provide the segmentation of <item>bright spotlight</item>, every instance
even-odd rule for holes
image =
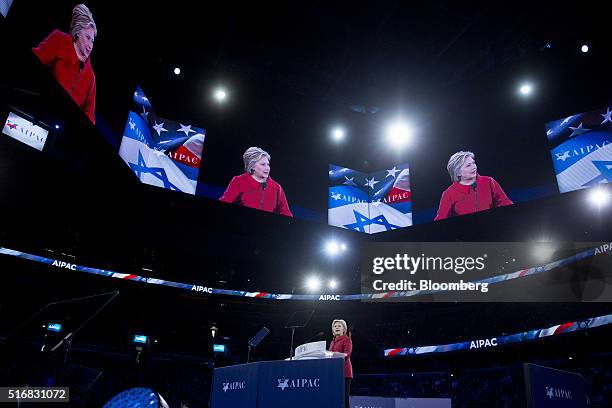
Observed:
[[[333,256],[337,255],[340,251],[342,248],[340,244],[336,241],[335,240],[331,240],[326,243],[325,247],[325,251],[326,251],[328,255]]]
[[[336,289],[338,285],[336,280],[333,280],[333,279],[329,281],[329,288],[332,289]]]
[[[182,70],[178,67],[175,67],[173,71],[175,75],[180,75],[181,71]]]
[[[399,148],[403,147],[407,145],[411,142],[413,134],[412,128],[405,123],[399,121],[390,125],[387,130],[387,140],[390,145],[395,148]]]
[[[321,282],[319,278],[315,276],[312,276],[307,279],[306,284],[307,287],[309,291],[316,291],[320,288]]]
[[[227,96],[226,91],[223,89],[220,88],[216,90],[214,94],[215,99],[219,102],[222,102],[226,100]]]
[[[531,250],[532,252],[532,256],[535,261],[540,264],[546,263],[552,260],[552,258],[555,253],[557,249],[557,245],[551,242],[534,242]]]
[[[59,124],[55,124],[54,127],[57,131],[58,130],[60,129],[60,125]]]
[[[344,139],[345,134],[342,128],[335,128],[332,132],[332,137],[334,141],[338,142]]]
[[[602,187],[596,187],[592,189],[589,194],[588,198],[591,204],[596,207],[600,208],[608,204],[610,200],[610,195],[606,189]]]
[[[584,53],[588,53],[589,49],[589,46],[585,44],[584,43],[581,47],[581,52]]]
[[[347,248],[346,244],[342,243],[340,246],[340,247],[342,251],[346,251],[347,249]]]
[[[520,89],[519,90],[521,94],[526,96],[531,94],[533,89],[531,85],[526,83],[526,84],[521,85]]]

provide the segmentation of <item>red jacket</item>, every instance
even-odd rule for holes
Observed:
[[[476,185],[463,185],[456,181],[442,193],[438,211],[435,220],[445,219],[452,216],[468,214],[497,207],[512,205],[513,203],[507,196],[499,184],[493,178],[485,176],[478,175]]]
[[[258,209],[283,215],[293,217],[293,215],[289,208],[285,194],[281,186],[268,176],[266,189],[248,173],[244,173],[234,177],[231,181],[223,195],[220,199],[220,201],[239,204],[248,207]]]
[[[88,57],[81,70],[79,60],[75,51],[72,36],[57,30],[55,30],[33,50],[42,63],[50,67],[55,78],[70,95],[79,107],[84,111],[94,125],[95,123],[95,106],[96,84],[94,73]]]
[[[353,378],[353,371],[351,362],[350,357],[352,353],[352,342],[351,338],[346,335],[335,336],[331,342],[328,349],[329,351],[345,353],[347,355],[345,361],[344,378]]]

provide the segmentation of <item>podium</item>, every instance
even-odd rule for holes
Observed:
[[[265,408],[310,408],[314,407],[343,408],[344,404],[344,359],[332,355],[328,358],[303,359],[278,361],[258,362],[219,368],[214,369],[210,405],[213,408]]]

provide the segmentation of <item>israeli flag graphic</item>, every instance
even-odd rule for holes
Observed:
[[[390,169],[368,174],[344,167],[334,165],[330,165],[329,171],[328,208],[328,224],[369,234],[377,233],[412,226],[411,194],[408,164],[394,166]]]
[[[559,190],[562,193],[595,186],[602,183],[610,183],[612,179],[612,116],[611,105],[603,109],[574,115],[555,121],[547,123],[546,127],[548,139]]]
[[[123,159],[142,182],[147,184],[190,194],[195,194],[202,156],[205,133],[203,129],[190,125],[161,118],[156,116],[148,99],[139,87],[134,94],[135,109],[139,112],[129,112],[119,153]]]

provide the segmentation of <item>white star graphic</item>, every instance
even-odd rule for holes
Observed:
[[[288,379],[282,379],[284,380],[278,379],[278,383],[277,387],[284,391],[284,389],[288,387]]]
[[[396,176],[396,173],[401,172],[401,170],[396,169],[395,165],[391,170],[386,170],[387,172],[387,174],[385,178],[391,176],[393,178],[397,177]]]
[[[161,134],[161,132],[168,131],[163,127],[164,125],[163,121],[161,124],[157,124],[157,122],[154,123],[156,124],[152,127],[157,131],[159,137]]]
[[[177,132],[184,132],[186,136],[189,136],[189,132],[190,132],[197,133],[191,129],[191,125],[185,126],[180,123],[179,122],[180,128]]]
[[[608,122],[612,123],[612,111],[610,111],[609,107],[607,107],[607,111],[605,114],[601,114],[601,115],[604,119],[604,121],[600,123],[602,125]]]
[[[350,178],[350,179],[346,176],[344,176],[346,180],[343,184],[346,185],[352,186],[356,186],[355,182],[353,181],[354,179],[354,177]]]
[[[569,151],[565,151],[562,155],[558,153],[556,155],[556,160],[560,160],[564,162],[565,160],[569,158]]]
[[[338,193],[332,193],[331,197],[335,200],[339,200],[341,197],[342,196]]]
[[[375,207],[377,207],[382,204],[381,200],[379,199],[377,200],[376,200],[371,204]]]
[[[134,122],[130,119],[129,121],[129,125],[131,130],[135,130],[135,126],[136,126]]]
[[[583,128],[583,123],[581,122],[578,127],[568,127],[572,130],[572,134],[569,136],[571,137],[579,135],[586,132],[590,130],[591,129]]]
[[[374,185],[378,183],[380,181],[376,181],[374,177],[371,178],[373,179],[368,180],[366,176],[366,184],[365,182],[364,187],[369,187],[373,189],[374,189]]]

